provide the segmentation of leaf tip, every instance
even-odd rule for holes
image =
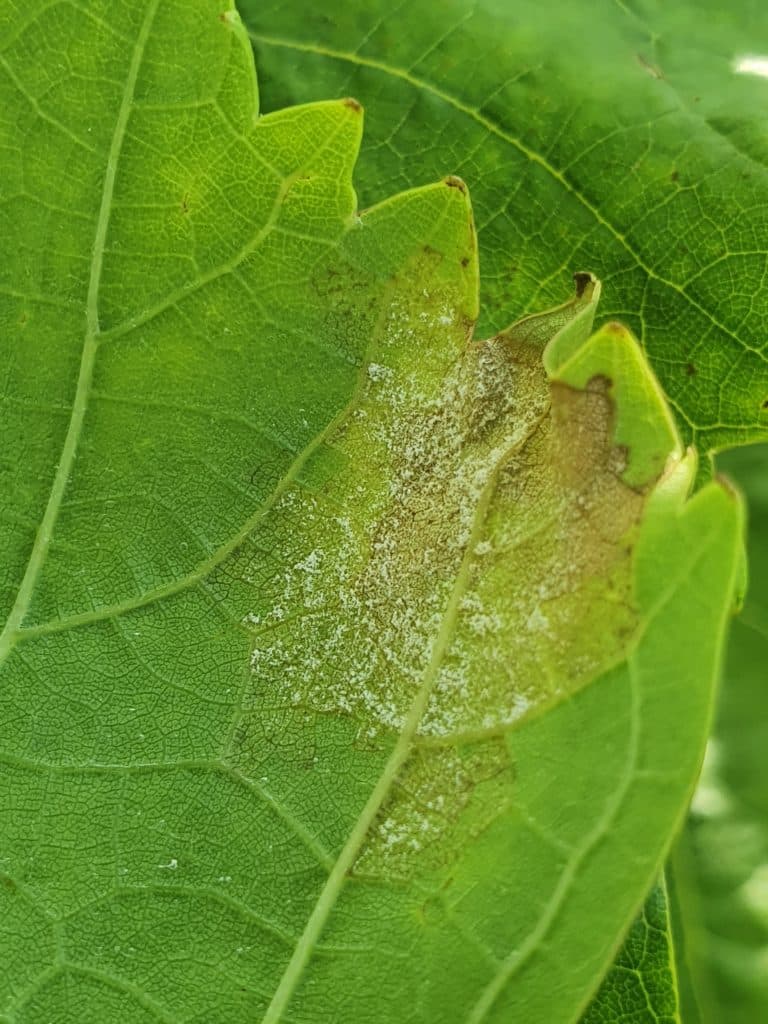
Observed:
[[[238,12],[233,6],[220,12],[218,16],[220,22],[227,25],[234,26],[240,26],[242,23]]]
[[[621,323],[617,321],[610,321],[604,325],[602,329],[606,336],[617,339],[631,338],[629,330]]]
[[[457,189],[459,191],[464,195],[468,195],[468,189],[466,184],[459,176],[449,175],[443,179],[444,184],[448,187]]]
[[[578,271],[573,274],[573,279],[575,286],[575,298],[578,299],[584,297],[588,289],[592,289],[597,284],[597,280],[591,272]]]

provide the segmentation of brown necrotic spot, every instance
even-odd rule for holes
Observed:
[[[467,192],[467,187],[464,181],[460,178],[456,176],[450,175],[444,179],[445,184],[449,187],[458,189],[461,193],[466,194]]]
[[[593,275],[586,272],[577,272],[573,275],[576,291],[576,296],[580,298],[584,293],[588,285],[594,281]],[[513,270],[518,268],[512,268]]]

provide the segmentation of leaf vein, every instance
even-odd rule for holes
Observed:
[[[69,424],[44,513],[33,543],[27,565],[12,608],[0,637],[0,665],[13,649],[20,627],[28,612],[39,575],[44,565],[65,491],[71,475],[83,426],[95,363],[99,334],[98,300],[105,244],[109,223],[118,164],[130,114],[134,92],[147,43],[159,0],[150,0],[133,51],[109,149],[94,237],[86,306],[86,327],[78,376]]]
[[[677,292],[688,304],[706,317],[712,324],[746,350],[768,363],[768,356],[759,348],[749,345],[686,290],[685,286],[663,276],[647,263],[622,232],[555,166],[544,156],[504,129],[488,116],[450,93],[408,71],[374,58],[369,58],[348,52],[248,31],[252,42],[321,55],[332,59],[361,65],[402,80],[414,87],[429,93],[480,124],[489,132],[507,143],[553,178],[585,208],[611,235],[632,258],[648,277]]]

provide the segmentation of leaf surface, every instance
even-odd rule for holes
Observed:
[[[665,887],[662,882],[654,887],[646,900],[642,912],[633,922],[624,944],[604,979],[598,992],[581,1020],[581,1024],[680,1024],[674,950]]]
[[[203,1],[126,3],[0,5],[4,175],[0,297],[5,360],[2,602],[2,945],[0,1012],[7,1022],[218,1021],[503,1021],[524,1012],[530,1022],[577,1020],[657,870],[693,786],[709,721],[712,689],[740,558],[741,512],[734,494],[716,482],[687,498],[695,469],[632,333],[613,323],[590,334],[600,285],[581,273],[571,302],[476,342],[477,246],[466,186],[453,176],[358,213],[350,178],[362,127],[359,104],[350,100],[305,105],[258,118],[250,46],[234,12]]]
[[[306,5],[266,4],[241,0],[270,102],[293,102],[315,91],[355,91],[372,114],[357,175],[364,199],[431,177],[451,153],[453,170],[470,180],[480,228],[482,324],[498,326],[517,309],[553,297],[569,267],[564,249],[577,261],[601,271],[607,309],[632,322],[671,400],[683,433],[704,449],[765,436],[760,396],[765,393],[765,230],[762,224],[766,158],[764,124],[768,22],[763,4],[745,1],[726,9],[710,3],[569,4],[556,14],[533,4],[474,3],[389,5],[349,4],[329,17]],[[764,660],[750,655],[756,640],[738,627],[732,644],[751,664],[745,679],[760,675]],[[762,718],[751,710],[758,684],[744,682],[741,706],[753,732]],[[729,742],[742,751],[739,730]],[[755,350],[742,362],[738,349]]]
[[[768,54],[768,13],[760,0],[743,0],[727,9],[716,3],[581,2],[558,6],[556,17],[547,5],[489,0],[392,4],[383,0],[349,3],[329,13],[311,3],[241,0],[241,10],[251,33],[270,104],[280,105],[322,95],[359,95],[370,115],[358,176],[364,202],[429,179],[449,169],[471,183],[482,255],[482,331],[501,328],[511,316],[558,300],[572,267],[590,267],[605,283],[605,316],[623,318],[638,335],[674,409],[684,436],[705,451],[766,437],[768,382],[765,323],[767,317],[765,192],[768,185],[764,120],[768,82],[750,55]]]
[[[683,891],[688,893],[692,953],[704,1024],[750,1024],[768,1015],[768,988],[766,967],[768,952],[768,771],[765,753],[768,745],[768,687],[765,676],[768,659],[768,492],[765,485],[768,450],[763,446],[731,453],[721,459],[721,466],[744,490],[750,509],[747,551],[750,569],[745,607],[733,624],[715,728],[681,855],[675,862]]]

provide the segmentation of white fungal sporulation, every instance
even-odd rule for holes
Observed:
[[[410,761],[398,783],[394,798],[389,801],[356,865],[357,875],[378,875],[390,878],[412,874],[416,853],[422,867],[444,865],[466,844],[468,839],[482,831],[511,801],[512,771],[504,745],[496,739],[458,750],[449,747],[419,751]]]
[[[623,455],[611,445],[611,407],[600,381],[585,393],[550,384],[540,363],[541,345],[515,329],[487,342],[469,344],[447,297],[431,293],[433,313],[393,300],[384,322],[375,359],[366,366],[359,401],[307,470],[313,485],[297,483],[273,509],[269,549],[254,556],[251,575],[260,595],[273,600],[246,620],[255,633],[252,661],[257,701],[355,717],[362,737],[400,730],[417,694],[427,685],[428,699],[416,740],[435,748],[407,769],[412,775],[386,807],[358,867],[365,872],[426,849],[478,799],[467,819],[478,828],[505,803],[500,789],[485,809],[474,790],[478,779],[501,779],[509,766],[498,734],[534,710],[584,684],[618,657],[635,622],[629,594],[631,535],[644,499],[621,481]],[[452,749],[483,739],[482,771],[464,773],[465,784],[446,793],[446,779],[458,777]],[[442,815],[434,801],[441,792],[452,808]],[[442,653],[434,673],[429,667],[437,644]],[[455,618],[445,611],[458,596]]]
[[[633,620],[626,592],[626,545],[622,541],[638,511],[640,498],[619,482],[616,455],[610,448],[610,407],[602,392],[576,393],[562,388],[553,395],[540,364],[538,349],[509,335],[463,348],[438,375],[430,372],[419,336],[431,337],[437,325],[393,304],[376,363],[370,364],[358,412],[328,442],[342,469],[311,495],[296,487],[275,510],[286,524],[277,558],[278,598],[260,622],[252,662],[263,688],[320,711],[353,713],[371,728],[399,729],[422,680],[472,533],[477,533],[458,619],[419,731],[439,737],[507,725],[558,689],[570,689],[599,668]]]

